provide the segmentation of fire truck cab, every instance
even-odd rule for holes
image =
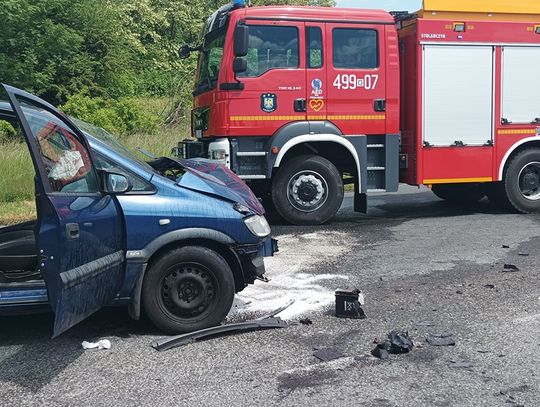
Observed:
[[[424,8],[414,15],[373,10],[308,7],[244,7],[242,0],[237,0],[215,12],[205,24],[204,42],[200,48],[183,47],[181,54],[186,57],[192,49],[200,51],[192,117],[193,140],[181,142],[184,157],[202,156],[223,162],[250,184],[258,195],[275,206],[280,215],[292,224],[320,224],[332,218],[342,204],[345,184],[354,184],[354,210],[366,212],[368,194],[373,191],[397,191],[399,182],[430,186],[440,198],[469,203],[487,196],[494,202],[524,212],[540,212],[540,82],[537,77],[540,64],[540,7],[535,0],[524,0],[517,5],[508,0],[424,0]]]

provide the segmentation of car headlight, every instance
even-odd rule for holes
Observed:
[[[256,236],[260,237],[264,237],[268,236],[271,232],[270,227],[265,217],[258,215],[254,215],[244,219],[244,222],[249,230]]]

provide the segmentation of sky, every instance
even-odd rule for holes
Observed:
[[[388,11],[416,11],[420,9],[422,5],[422,0],[337,0],[336,2],[338,7],[350,7],[363,8],[380,9],[384,9]]]

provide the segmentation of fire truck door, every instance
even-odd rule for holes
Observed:
[[[422,104],[423,124],[423,184],[481,182],[492,181],[494,109],[494,46],[454,45],[427,45],[423,46]]]
[[[385,134],[386,130],[385,113],[386,82],[385,77],[385,33],[384,26],[365,24],[358,24],[326,23],[326,37],[327,95],[326,104],[328,120],[337,125],[344,134],[358,135],[363,134]]]
[[[306,72],[306,90],[307,96],[306,101],[306,105],[308,120],[314,121],[321,120],[326,120],[326,116],[327,108],[326,103],[329,87],[326,77],[325,69],[328,65],[328,60],[325,54],[324,44],[325,24],[309,22],[305,26],[306,48],[305,58]]]
[[[306,120],[305,59],[301,56],[305,54],[304,23],[273,21],[253,21],[247,20],[249,31],[248,53],[246,57],[248,68],[246,72],[238,75],[238,79],[244,84],[244,89],[240,91],[231,93],[230,108],[230,129],[233,134],[249,136],[268,136],[273,134],[282,126],[292,121]]]

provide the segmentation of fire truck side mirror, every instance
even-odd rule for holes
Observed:
[[[235,74],[242,73],[247,71],[247,60],[241,57],[235,57],[233,61],[233,71]]]
[[[186,59],[190,56],[191,48],[188,44],[184,44],[180,47],[179,51],[179,55],[180,59]]]
[[[245,25],[237,25],[234,32],[234,57],[242,57],[246,56],[248,52],[249,32],[249,27]]]

